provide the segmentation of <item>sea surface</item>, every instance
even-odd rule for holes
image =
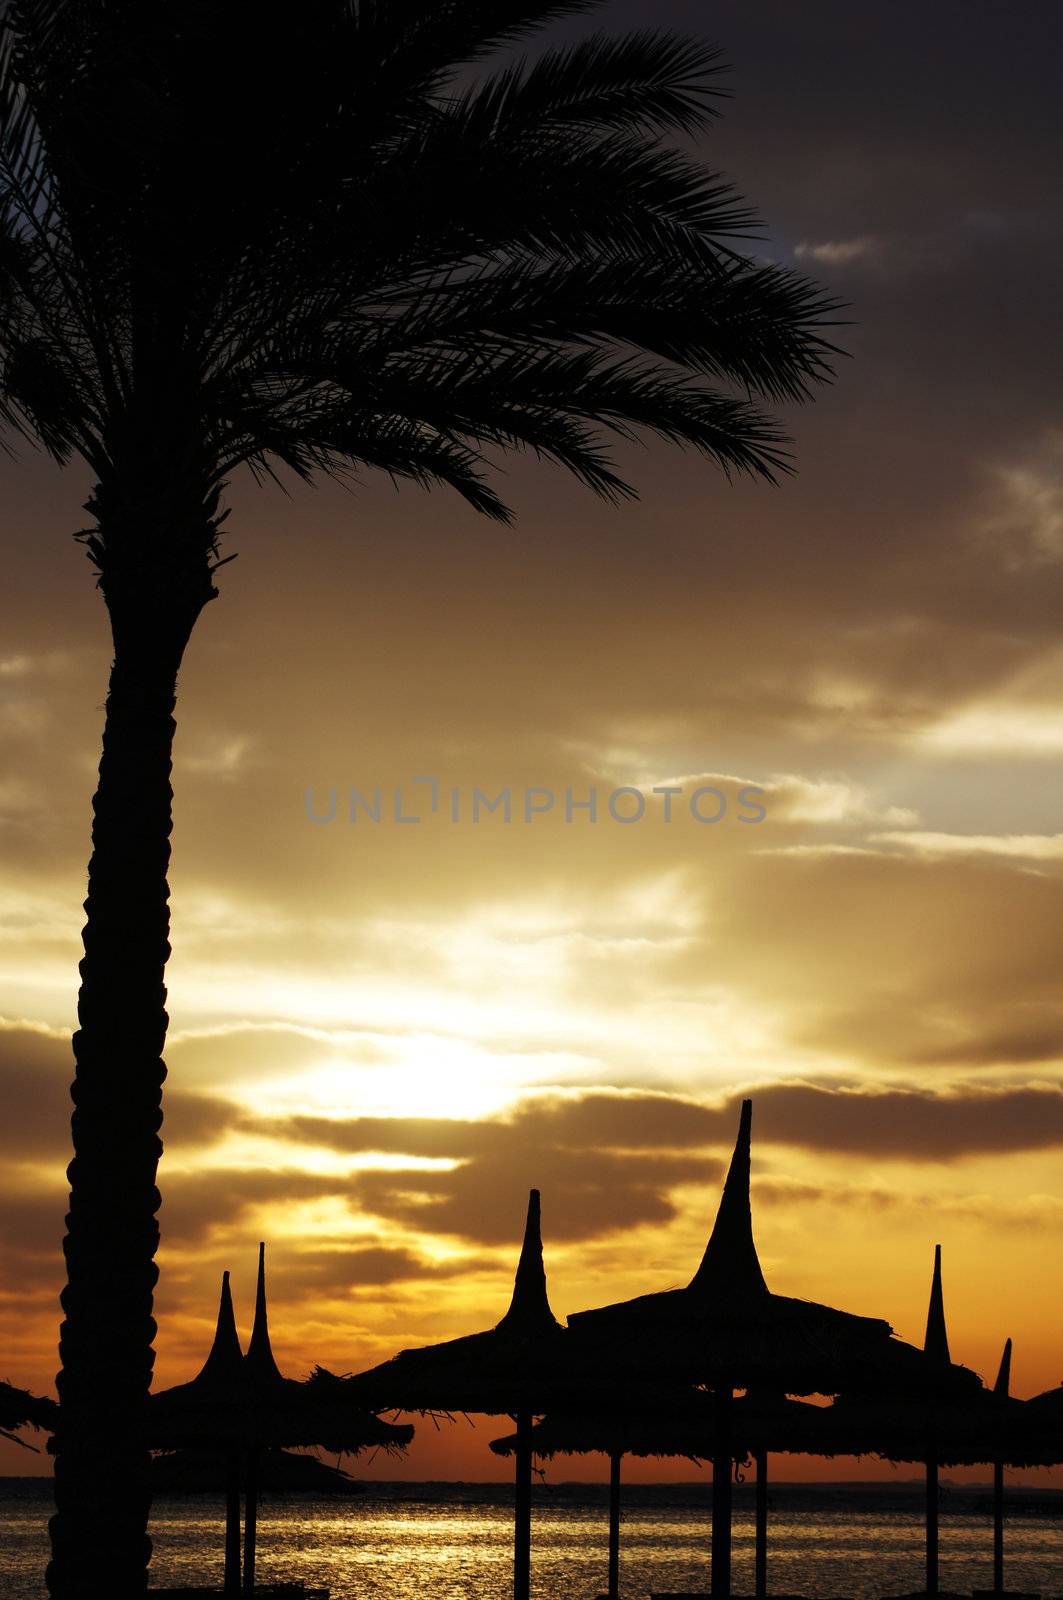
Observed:
[[[512,1579],[512,1489],[502,1484],[368,1484],[361,1493],[340,1500],[302,1495],[268,1500],[260,1510],[258,1580],[263,1583],[296,1579],[327,1587],[335,1600],[510,1600]],[[923,1540],[921,1485],[779,1485],[772,1490],[769,1530],[769,1591],[862,1600],[921,1588]],[[633,1486],[625,1491],[621,1549],[621,1591],[624,1596],[707,1589],[710,1516],[705,1484]],[[559,1484],[535,1489],[532,1591],[539,1600],[592,1600],[606,1588],[607,1494],[604,1485]],[[153,1511],[154,1584],[220,1584],[222,1569],[222,1507],[211,1495],[161,1499]],[[1005,1551],[1007,1587],[1063,1597],[1063,1491],[1033,1490],[1009,1494]],[[0,1592],[6,1600],[42,1600],[51,1487],[40,1479],[0,1479]],[[941,1588],[963,1592],[992,1586],[989,1497],[976,1488],[945,1488],[941,1516]],[[753,1587],[753,1512],[751,1487],[736,1489],[734,1591],[749,1594]]]

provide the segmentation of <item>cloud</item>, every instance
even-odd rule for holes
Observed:
[[[883,803],[867,787],[844,776],[810,778],[795,774],[775,774],[764,784],[766,802],[774,821],[795,824],[860,827],[887,824],[899,827],[917,822],[917,814],[909,808]]]
[[[805,240],[795,246],[794,253],[798,260],[811,260],[832,267],[843,267],[877,258],[880,253],[880,242],[872,235],[863,235],[855,238],[823,241],[817,243]]]
[[[347,1197],[351,1189],[350,1180],[330,1174],[321,1174],[293,1167],[201,1168],[193,1170],[160,1172],[160,1189],[162,1196],[159,1218],[164,1244],[183,1247],[219,1242],[235,1229],[246,1229],[255,1213],[269,1208],[280,1215],[285,1207],[335,1196]]]
[[[355,1207],[422,1233],[452,1235],[496,1245],[516,1236],[528,1187],[542,1189],[549,1236],[562,1240],[596,1239],[645,1224],[662,1225],[677,1216],[676,1189],[704,1185],[711,1198],[723,1167],[718,1156],[703,1153],[730,1144],[737,1121],[738,1096],[712,1105],[670,1095],[595,1094],[528,1097],[506,1117],[471,1122],[411,1118],[351,1119],[294,1118],[266,1126],[278,1137],[355,1155],[375,1152],[453,1160],[451,1169],[352,1170],[349,1193]],[[812,1084],[759,1084],[755,1094],[756,1147],[794,1147],[806,1153],[924,1163],[1055,1148],[1063,1144],[1063,1088],[1045,1085],[1016,1089],[967,1088],[934,1095],[899,1089],[859,1090]]]
[[[188,751],[183,754],[183,764],[189,772],[227,782],[231,782],[253,764],[253,756],[256,740],[250,735],[231,735],[217,734],[203,742],[198,750]]]
[[[352,1182],[353,1198],[359,1208],[425,1233],[452,1235],[484,1244],[500,1244],[518,1237],[529,1188],[541,1186],[547,1196],[544,1227],[552,1239],[569,1242],[614,1235],[643,1225],[664,1225],[679,1214],[668,1193],[675,1186],[704,1179],[708,1171],[706,1161],[672,1156],[614,1155],[588,1151],[564,1152],[529,1151],[520,1157],[494,1152],[448,1172],[400,1171],[370,1171],[356,1175]]]
[[[1003,1195],[985,1190],[963,1191],[944,1194],[938,1191],[899,1188],[881,1183],[819,1185],[811,1182],[763,1180],[752,1185],[754,1206],[764,1205],[786,1211],[795,1206],[825,1206],[836,1216],[840,1208],[855,1208],[881,1218],[890,1213],[924,1218],[931,1213],[937,1222],[960,1221],[1010,1230],[1057,1230],[1063,1222],[1063,1197],[1044,1193]]]
[[[678,1215],[670,1191],[689,1182],[715,1183],[722,1168],[718,1157],[700,1153],[733,1135],[734,1108],[708,1107],[662,1094],[594,1094],[528,1097],[504,1117],[464,1120],[416,1118],[326,1118],[299,1116],[257,1123],[258,1132],[354,1155],[373,1153],[452,1160],[450,1169],[404,1168],[398,1163],[381,1170],[352,1170],[348,1187],[353,1207],[422,1233],[449,1235],[498,1245],[518,1236],[530,1188],[543,1191],[547,1232],[558,1240],[583,1240],[615,1234],[629,1227],[666,1223]]]
[[[677,986],[694,984],[707,969],[750,1010],[759,1004],[778,1019],[780,1044],[820,1066],[881,1071],[939,1059],[965,1040],[975,1045],[971,1066],[986,1059],[977,1042],[981,1038],[1057,1034],[1063,1015],[1058,979],[1058,952],[1063,934],[1063,878],[1046,863],[998,853],[949,851],[918,854],[900,845],[840,849],[833,841],[826,850],[761,851],[746,860],[726,895],[716,896],[705,932],[670,957],[670,975]]]
[[[803,1084],[776,1084],[759,1087],[755,1100],[757,1141],[795,1145],[806,1151],[922,1162],[956,1161],[968,1156],[999,1155],[1063,1146],[1063,1085],[1007,1089],[968,1089],[939,1094],[921,1094],[906,1090],[850,1090]]]
[[[70,1158],[71,1083],[75,1070],[69,1034],[40,1025],[0,1020],[0,1150],[8,1160],[25,1163],[49,1161],[62,1168]],[[167,1087],[163,1136],[168,1148],[206,1147],[220,1140],[242,1115],[232,1101],[217,1096]]]
[[[502,1149],[508,1153],[540,1149],[579,1152],[592,1148],[616,1152],[699,1148],[725,1137],[734,1119],[727,1106],[711,1107],[677,1096],[647,1093],[589,1093],[529,1096],[503,1117],[470,1120],[413,1117],[333,1118],[298,1116],[256,1125],[279,1136],[350,1153],[386,1152],[427,1157],[465,1159]]]
[[[928,857],[955,855],[981,855],[1039,861],[1052,861],[1063,859],[1063,834],[1047,835],[969,835],[912,830],[908,831],[888,831],[871,835],[873,842],[894,845],[916,855]]]
[[[1038,449],[1020,461],[995,467],[992,473],[997,503],[983,518],[979,528],[979,544],[983,551],[993,550],[1009,567],[1043,569],[1057,565],[1063,558],[1063,432],[1050,429]]]
[[[434,1260],[403,1247],[343,1243],[331,1248],[314,1247],[295,1249],[285,1243],[271,1249],[270,1260],[271,1303],[301,1302],[319,1294],[342,1295],[364,1289],[403,1283],[437,1282],[497,1270],[496,1258],[463,1253],[444,1260]]]
[[[1063,725],[1058,708],[1024,704],[1013,698],[1010,703],[971,706],[948,715],[921,732],[918,740],[926,749],[947,754],[980,754],[1004,756],[1055,757],[1063,750]]]

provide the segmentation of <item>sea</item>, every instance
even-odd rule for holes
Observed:
[[[329,1589],[333,1600],[508,1600],[512,1593],[512,1486],[500,1484],[372,1483],[341,1499],[302,1495],[268,1496],[260,1511],[257,1578],[261,1584],[300,1581]],[[769,1592],[859,1600],[909,1593],[922,1587],[924,1542],[921,1483],[778,1485],[770,1491]],[[624,1493],[621,1545],[621,1594],[626,1597],[708,1590],[711,1517],[706,1483],[629,1486]],[[607,1589],[607,1490],[605,1485],[556,1483],[534,1489],[532,1592],[536,1600],[592,1600]],[[222,1506],[213,1495],[159,1499],[153,1509],[153,1582],[157,1587],[222,1583]],[[1063,1491],[1013,1489],[1008,1494],[1005,1545],[1005,1588],[1063,1598]],[[43,1600],[50,1490],[47,1479],[0,1479],[0,1592],[5,1600]],[[992,1531],[988,1492],[978,1487],[945,1485],[942,1492],[940,1588],[965,1594],[992,1586]],[[753,1487],[739,1484],[735,1493],[733,1593],[753,1592]]]

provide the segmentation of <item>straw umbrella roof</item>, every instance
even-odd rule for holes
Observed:
[[[881,1319],[856,1316],[822,1304],[774,1294],[767,1288],[753,1238],[749,1191],[752,1102],[744,1100],[738,1135],[712,1233],[697,1271],[687,1287],[648,1294],[624,1302],[571,1315],[568,1320],[574,1339],[608,1349],[617,1362],[627,1361],[634,1371],[650,1367],[672,1378],[740,1388],[761,1387],[792,1394],[838,1392],[846,1388],[878,1393],[918,1384],[925,1370],[920,1352],[894,1338],[889,1323]]]
[[[260,1451],[256,1466],[256,1489],[271,1493],[308,1493],[350,1497],[364,1493],[362,1484],[346,1472],[320,1459],[317,1455],[268,1449]],[[177,1451],[157,1454],[152,1458],[150,1478],[153,1493],[199,1494],[203,1493],[224,1494],[230,1486],[230,1469],[217,1449],[184,1448]]]
[[[926,1461],[930,1456],[943,1466],[969,1465],[998,1460],[1015,1466],[1043,1465],[1045,1444],[1026,1403],[1009,1396],[1012,1341],[1007,1339],[992,1391],[978,1381],[956,1388],[955,1374],[975,1375],[951,1362],[942,1288],[941,1247],[937,1245],[935,1256],[923,1352],[927,1378],[908,1396],[858,1398],[842,1395],[825,1411],[824,1426],[837,1454],[873,1454],[895,1462]]]
[[[1054,1464],[1063,1461],[1063,1383],[1057,1387],[1043,1392],[1022,1403],[1029,1440],[1030,1448],[1036,1452],[1036,1464]],[[1028,1461],[1021,1461],[1016,1464],[1024,1465],[1035,1464]]]
[[[17,1431],[27,1426],[53,1434],[58,1423],[58,1404],[49,1398],[37,1396],[0,1380],[0,1437],[4,1437],[29,1449],[35,1448],[17,1437]]]
[[[1033,1397],[1026,1403],[1039,1418],[1048,1422],[1056,1422],[1063,1429],[1063,1382],[1060,1385]]]
[[[699,1462],[713,1457],[716,1446],[716,1416],[711,1395],[696,1389],[677,1394],[647,1393],[619,1412],[569,1411],[548,1414],[530,1431],[534,1453],[541,1458],[588,1453],[616,1454],[659,1459],[680,1456]],[[733,1454],[739,1458],[759,1451],[817,1453],[825,1439],[823,1420],[826,1408],[778,1396],[746,1395],[735,1401],[728,1444]],[[503,1457],[512,1454],[517,1446],[517,1435],[508,1435],[490,1442],[491,1451]]]
[[[462,1412],[501,1414],[545,1410],[549,1404],[576,1397],[582,1387],[568,1360],[569,1337],[550,1309],[543,1263],[539,1190],[530,1191],[524,1236],[508,1311],[493,1328],[428,1346],[408,1349],[368,1371],[343,1379],[321,1374],[322,1393],[339,1392],[328,1385],[337,1386],[373,1409],[430,1412]]]
[[[215,1335],[206,1363],[194,1379],[153,1396],[149,1404],[149,1444],[156,1450],[205,1445],[257,1448],[321,1446],[338,1454],[356,1454],[368,1448],[401,1450],[413,1436],[412,1426],[385,1423],[347,1396],[322,1398],[311,1381],[300,1383],[282,1376],[274,1358],[269,1337],[265,1282],[264,1245],[260,1245],[255,1319],[247,1356],[243,1355],[236,1330],[228,1272],[224,1273]]]

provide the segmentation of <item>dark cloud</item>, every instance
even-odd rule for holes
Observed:
[[[497,1271],[497,1262],[491,1258],[464,1254],[439,1262],[432,1261],[405,1248],[379,1245],[338,1244],[331,1248],[314,1248],[296,1251],[287,1243],[272,1249],[270,1272],[270,1299],[277,1303],[305,1301],[320,1293],[343,1294],[390,1284],[453,1279],[483,1271]]]
[[[163,1197],[159,1215],[163,1243],[184,1246],[218,1240],[238,1226],[256,1209],[350,1193],[349,1180],[302,1171],[294,1168],[255,1168],[241,1169],[211,1168],[160,1174],[160,1190]]]
[[[739,1095],[713,1106],[684,1097],[636,1093],[528,1097],[507,1118],[476,1121],[406,1118],[332,1119],[301,1117],[256,1125],[281,1137],[355,1154],[372,1152],[455,1159],[472,1166],[519,1161],[532,1174],[538,1161],[572,1187],[581,1171],[589,1178],[658,1182],[714,1181],[720,1165],[716,1158],[683,1159],[681,1172],[671,1165],[674,1153],[731,1143],[737,1120]],[[946,1093],[805,1083],[766,1083],[753,1089],[756,1145],[779,1144],[838,1154],[867,1153],[917,1160],[953,1160],[967,1155],[1050,1148],[1063,1143],[1063,1086],[1045,1084],[1015,1088],[971,1087]],[[402,1172],[402,1184],[416,1176],[420,1193],[439,1193],[438,1184],[452,1182],[456,1174]],[[398,1179],[391,1171],[359,1175],[384,1191]]]
[[[454,1159],[453,1170],[398,1169],[356,1171],[350,1179],[351,1201],[357,1208],[423,1232],[450,1234],[494,1245],[516,1237],[527,1188],[542,1189],[546,1236],[566,1240],[597,1238],[641,1224],[662,1224],[677,1214],[671,1191],[682,1185],[705,1185],[707,1219],[712,1214],[722,1164],[718,1157],[687,1153],[731,1141],[737,1119],[737,1098],[715,1107],[670,1096],[590,1094],[576,1097],[526,1099],[510,1117],[476,1122],[407,1118],[343,1119],[300,1118],[259,1126],[282,1137],[355,1154],[376,1153]],[[845,1089],[798,1083],[759,1085],[754,1095],[756,1146],[790,1146],[809,1153],[923,1163],[1055,1148],[1063,1143],[1063,1089],[1048,1086],[927,1094],[904,1090]]]
[[[0,1284],[3,1298],[13,1309],[36,1300],[57,1304],[59,1292],[66,1278],[62,1250],[67,1202],[66,1187],[61,1181],[49,1186],[29,1182],[13,1184],[10,1170],[0,1190]]]
[[[0,1024],[0,1151],[11,1159],[24,1162],[49,1160],[64,1166],[70,1157],[70,1084],[74,1074],[70,1039],[38,1028]],[[168,1087],[165,1093],[164,1141],[167,1147],[207,1146],[219,1140],[241,1115],[233,1103],[220,1097]]]
[[[23,1160],[60,1158],[69,1150],[71,1107],[69,1088],[74,1071],[69,1040],[32,1028],[0,1027],[0,1148],[7,1157]]]
[[[519,1154],[505,1147],[447,1172],[403,1171],[373,1171],[357,1174],[352,1182],[353,1201],[359,1208],[422,1231],[453,1235],[483,1243],[498,1244],[519,1238],[529,1188],[543,1189],[545,1238],[571,1242],[613,1234],[644,1224],[666,1224],[678,1214],[668,1192],[677,1185],[705,1178],[706,1161],[662,1155],[653,1157],[582,1150],[530,1150]]]
[[[1063,1031],[1063,1011],[1058,982],[1058,953],[1063,935],[1063,879],[1057,870],[1024,870],[1024,864],[988,857],[917,859],[873,851],[766,854],[744,864],[740,885],[717,909],[711,958],[717,978],[735,984],[760,1005],[784,1008],[788,1033],[797,1047],[825,1049],[856,1064],[888,1069],[919,1065],[1028,1063],[1038,1040],[1056,1061],[1055,1041]],[[676,979],[693,980],[709,958],[704,940],[695,940],[674,959]]]
[[[732,1113],[661,1095],[591,1094],[562,1098],[526,1098],[508,1117],[476,1121],[418,1118],[329,1119],[305,1117],[256,1124],[262,1132],[354,1154],[373,1152],[455,1160],[453,1170],[392,1169],[355,1172],[350,1181],[354,1205],[421,1231],[455,1235],[491,1244],[517,1238],[529,1188],[543,1191],[548,1236],[563,1240],[590,1239],[644,1223],[665,1223],[677,1214],[669,1192],[682,1183],[717,1180],[719,1160],[682,1154],[723,1138],[735,1122]]]
[[[336,1119],[306,1116],[248,1124],[292,1139],[350,1153],[381,1152],[441,1158],[469,1157],[501,1151],[507,1154],[546,1151],[681,1149],[701,1146],[725,1136],[734,1122],[729,1109],[701,1105],[689,1100],[661,1094],[590,1093],[562,1097],[527,1097],[506,1117],[478,1120],[402,1117]]]
[[[1048,1086],[933,1095],[893,1090],[842,1091],[801,1084],[776,1084],[758,1088],[755,1099],[757,1139],[765,1142],[789,1144],[811,1151],[916,1161],[955,1161],[966,1156],[993,1155],[1049,1149],[1063,1145],[1063,1088]]]

